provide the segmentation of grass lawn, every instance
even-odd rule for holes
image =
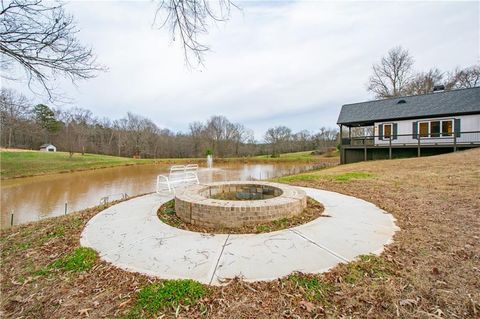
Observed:
[[[15,152],[3,151],[0,153],[1,159],[1,179],[47,174],[50,173],[57,173],[68,172],[78,170],[82,170],[102,168],[123,165],[130,165],[154,163],[153,160],[147,159],[135,160],[137,159],[91,154],[74,154],[71,158],[67,152],[51,152],[29,151]]]
[[[96,169],[117,166],[160,163],[161,164],[204,163],[205,159],[186,158],[158,159],[137,159],[94,154],[88,154],[82,155],[77,153],[70,157],[69,153],[65,152],[16,151],[10,151],[3,149],[0,153],[1,179],[5,179],[57,173],[62,173],[74,171]],[[304,162],[317,162],[329,166],[335,165],[339,162],[338,157],[311,156],[309,152],[302,152],[303,155],[291,155],[299,153],[290,153],[278,158],[262,157],[235,158],[215,159],[215,163],[222,163],[241,162],[248,163],[289,162],[293,161]]]
[[[86,222],[104,207],[98,207],[81,212],[3,230],[0,237],[1,253],[1,318],[77,318],[81,317],[104,318],[343,318],[479,318],[480,311],[480,149],[430,157],[366,162],[339,166],[316,172],[279,179],[288,183],[331,190],[365,199],[392,213],[401,229],[380,256],[365,255],[347,264],[341,264],[324,274],[312,275],[297,273],[269,282],[247,283],[237,279],[222,287],[211,287],[187,280],[162,280],[120,270],[101,260],[90,250],[79,250],[79,236]]]
[[[281,154],[277,157],[272,158],[271,155],[264,155],[258,156],[255,158],[267,159],[273,161],[277,160],[278,161],[303,161],[308,160],[312,161],[316,159],[323,158],[338,158],[339,156],[339,152],[337,151],[334,152],[321,155],[312,155],[312,151],[304,151],[300,152],[286,153]]]

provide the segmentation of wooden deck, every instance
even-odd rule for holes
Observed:
[[[403,136],[405,140],[414,138],[411,134],[398,135],[398,140],[382,140],[381,143],[374,143],[378,140],[378,136],[370,136],[343,138],[341,140],[341,164],[346,164],[361,161],[381,159],[388,159],[421,156],[435,155],[478,147],[480,147],[480,131],[475,131],[471,132],[459,132],[461,137],[453,136],[443,140],[439,137],[423,137],[415,136],[416,143],[407,142],[403,143],[401,140]]]

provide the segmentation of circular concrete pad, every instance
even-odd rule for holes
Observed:
[[[289,229],[263,234],[221,234],[215,235],[196,233],[175,228],[161,222],[157,216],[158,207],[174,197],[153,194],[135,198],[115,205],[99,213],[88,222],[81,236],[81,245],[95,249],[102,259],[124,269],[166,279],[193,279],[206,284],[220,284],[227,279],[237,276],[247,281],[272,280],[289,274],[296,271],[307,273],[318,273],[325,272],[339,263],[350,261],[363,254],[373,253],[378,254],[382,252],[385,244],[390,243],[394,234],[398,229],[392,216],[371,203],[360,199],[332,192],[309,188],[301,188],[309,196],[322,203],[325,207],[324,216],[308,223]]]

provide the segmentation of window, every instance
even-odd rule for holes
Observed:
[[[430,131],[431,137],[440,137],[440,121],[434,121],[430,122]]]
[[[392,134],[392,124],[384,124],[384,139],[390,139]]]
[[[442,120],[422,122],[419,123],[419,136],[423,138],[428,137],[434,138],[443,137],[451,137],[453,134],[453,119],[449,119],[445,120]]]
[[[442,136],[452,136],[453,130],[453,120],[446,120],[442,121]]]
[[[429,135],[429,122],[422,122],[420,123],[419,124],[419,133],[420,137],[428,137]]]

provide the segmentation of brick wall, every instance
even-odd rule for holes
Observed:
[[[302,213],[307,203],[305,192],[297,188],[290,186],[276,183],[262,182],[255,183],[255,186],[264,187],[273,187],[279,190],[274,192],[279,195],[273,198],[257,200],[222,200],[209,198],[211,188],[216,190],[220,189],[224,189],[230,192],[245,186],[245,183],[236,182],[235,184],[229,183],[224,184],[214,183],[207,185],[195,185],[186,189],[183,193],[177,195],[175,199],[175,207],[177,215],[184,221],[193,224],[212,227],[234,228],[259,224],[283,218],[288,218]],[[249,182],[247,186],[251,187],[253,183]]]

